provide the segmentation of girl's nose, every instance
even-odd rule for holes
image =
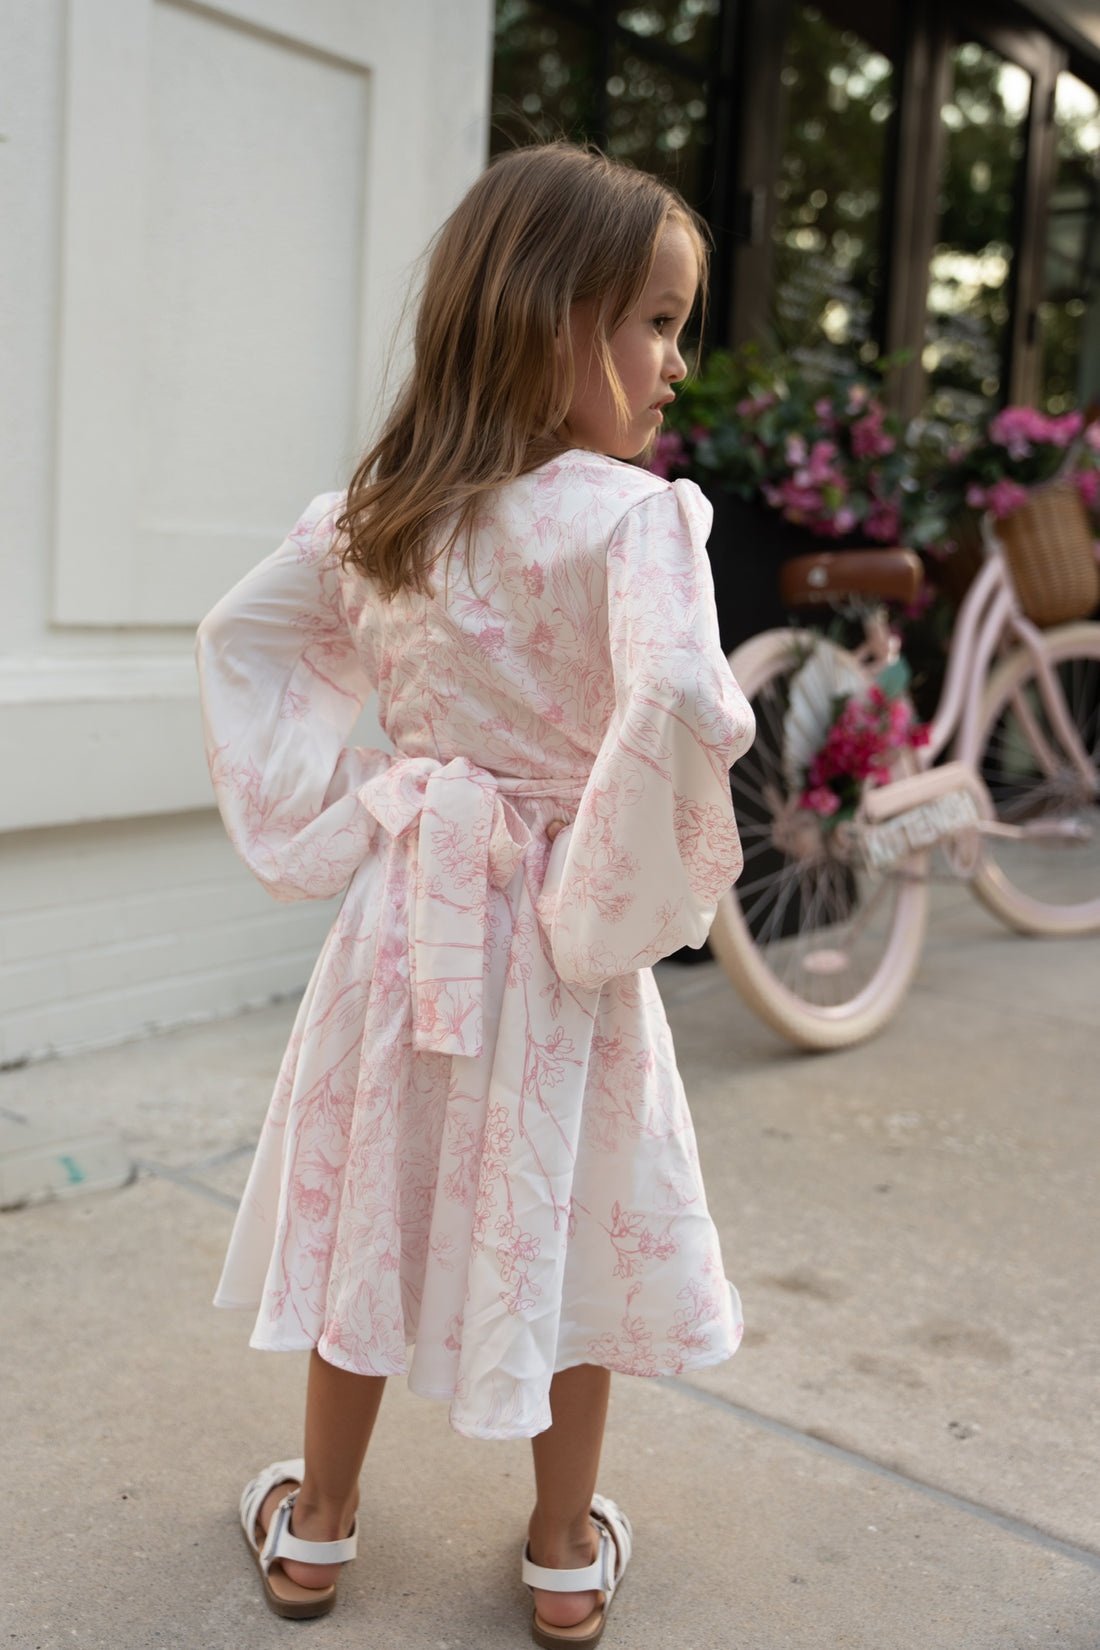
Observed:
[[[671,358],[666,366],[665,377],[670,384],[683,379],[687,376],[687,367],[678,347],[674,345]]]

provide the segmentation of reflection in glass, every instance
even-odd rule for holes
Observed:
[[[721,9],[721,0],[648,0],[648,3],[622,6],[617,10],[617,21],[620,26],[646,39],[653,39],[702,60],[718,51],[718,20]]]
[[[705,93],[701,83],[671,72],[621,47],[616,47],[612,73],[607,82],[607,145],[609,154],[667,179],[683,192],[689,201],[697,204],[708,193],[710,142]]]
[[[829,370],[855,353],[870,362],[878,353],[875,337],[876,310],[882,277],[882,197],[889,128],[895,105],[895,80],[892,62],[852,30],[838,28],[814,5],[794,5],[780,77],[786,100],[775,224],[774,325],[782,347]]]
[[[491,152],[495,154],[519,144],[548,140],[563,135],[581,142],[595,126],[596,97],[595,38],[592,30],[569,22],[545,7],[525,0],[497,0],[492,113]]]
[[[1058,77],[1055,104],[1057,163],[1049,210],[1044,276],[1044,295],[1039,311],[1042,370],[1041,405],[1055,415],[1100,398],[1100,98],[1094,90],[1067,72]]]
[[[940,112],[944,129],[944,158],[940,182],[938,239],[931,260],[925,346],[922,359],[929,379],[928,416],[948,426],[959,439],[1004,398],[1010,334],[1013,261],[1032,80],[1025,71],[973,40],[959,45],[952,54],[953,90]]]

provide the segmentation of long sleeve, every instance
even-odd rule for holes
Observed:
[[[335,516],[342,496],[326,494],[314,501],[279,549],[250,573],[213,610],[199,627],[197,649],[207,754],[218,803],[233,844],[246,863],[276,899],[323,898],[341,891],[369,850],[378,825],[358,799],[357,788],[389,765],[385,753],[345,747],[345,742],[374,684],[368,663],[357,646],[340,567],[332,552]]]
[[[753,741],[753,716],[721,653],[706,544],[711,511],[693,483],[679,482],[650,496],[623,516],[608,547],[608,624],[616,693],[616,707],[573,824],[555,842],[539,907],[559,976],[589,989],[648,965],[684,945],[700,945],[707,935],[719,897],[741,872],[742,855],[732,808],[728,769]]]

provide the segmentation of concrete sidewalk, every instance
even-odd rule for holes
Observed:
[[[730,1365],[674,1381],[616,1380],[602,1482],[635,1520],[636,1558],[603,1642],[615,1650],[1025,1650],[1093,1650],[1100,1641],[1100,1525],[1097,1518],[1097,1031],[1100,941],[1033,943],[1007,934],[955,887],[938,895],[920,980],[894,1025],[867,1046],[822,1058],[796,1055],[748,1016],[714,966],[660,971],[728,1266],[745,1299],[747,1342]],[[418,1650],[500,1650],[529,1643],[517,1555],[530,1498],[527,1447],[471,1443],[448,1432],[444,1410],[392,1384],[364,1480],[361,1559],[346,1572],[336,1613],[313,1624],[282,1623],[268,1612],[234,1520],[240,1485],[263,1462],[298,1450],[303,1360],[247,1352],[247,1321],[208,1308],[230,1223],[292,1012],[285,1004],[244,1017],[0,1076],[0,1105],[15,1137],[33,1127],[45,1141],[98,1140],[141,1167],[122,1189],[60,1198],[1,1216],[6,1494],[0,1593],[0,1644],[14,1649],[233,1650],[296,1644]]]

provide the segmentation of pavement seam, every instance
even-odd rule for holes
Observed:
[[[759,1429],[917,1493],[931,1500],[998,1528],[1023,1540],[1100,1572],[1100,1553],[1064,1541],[1020,1520],[887,1467],[873,1459],[756,1412],[675,1376],[656,1376],[657,1384],[682,1395],[719,1409]]]
[[[145,1159],[134,1159],[134,1167],[140,1173],[164,1179],[184,1189],[194,1192],[223,1207],[236,1211],[240,1200],[194,1179],[186,1173]]]

